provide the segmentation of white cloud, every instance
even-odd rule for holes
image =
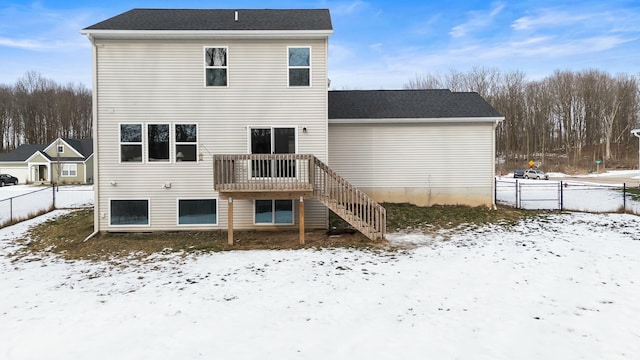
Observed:
[[[40,42],[35,40],[25,39],[18,40],[2,37],[0,37],[0,46],[23,49],[26,50],[44,50],[44,45]]]
[[[544,9],[539,11],[539,14],[532,16],[526,16],[516,19],[511,26],[515,30],[535,30],[539,28],[544,28],[561,26],[565,26],[594,19],[595,14],[582,13],[552,10],[553,9]]]
[[[499,3],[495,5],[490,11],[472,11],[468,13],[469,19],[464,23],[453,27],[449,33],[452,37],[456,38],[465,36],[468,33],[480,29],[484,28],[492,23],[494,18],[505,8],[504,4]]]
[[[28,39],[13,39],[4,37],[0,37],[0,47],[6,47],[32,51],[48,51],[52,50],[60,53],[73,51],[80,48],[86,48],[90,47],[90,43],[86,39],[79,35],[75,37],[65,40],[60,40],[46,39],[42,40]]]
[[[370,5],[362,0],[356,0],[351,2],[339,3],[331,7],[331,11],[332,15],[340,16],[341,15],[347,15],[355,13],[364,9]]]

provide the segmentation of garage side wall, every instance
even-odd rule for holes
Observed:
[[[406,202],[422,206],[428,206],[437,204],[448,205],[490,206],[493,202],[494,160],[493,133],[493,123],[464,123],[444,124],[425,123],[421,124],[329,124],[329,166],[353,184],[380,202],[402,203]]]

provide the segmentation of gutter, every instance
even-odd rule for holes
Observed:
[[[153,39],[183,39],[187,38],[192,39],[210,39],[211,37],[226,38],[246,38],[250,37],[257,38],[320,38],[329,36],[333,34],[333,30],[231,30],[124,30],[102,29],[84,29],[79,32],[87,36],[91,39],[101,38],[118,39],[142,39],[146,38]]]
[[[375,124],[398,123],[477,123],[486,123],[488,122],[495,123],[495,126],[505,119],[504,117],[442,117],[440,118],[354,118],[344,119],[332,118],[328,119],[328,124]]]

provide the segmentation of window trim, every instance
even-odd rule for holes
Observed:
[[[309,45],[303,45],[295,46],[291,45],[287,47],[286,55],[287,73],[287,88],[311,88],[313,85],[312,79],[313,77],[312,70],[313,66],[312,57],[312,47]],[[309,48],[309,66],[291,66],[289,63],[289,52],[291,48]],[[302,85],[291,85],[290,80],[290,71],[289,70],[293,69],[309,69],[309,85],[306,86]]]
[[[151,227],[151,198],[110,198],[108,200],[108,226],[119,227]],[[112,201],[147,201],[147,224],[112,224]]]
[[[290,226],[295,225],[296,214],[295,211],[295,203],[293,199],[253,199],[253,224],[256,226]],[[292,221],[291,223],[279,223],[275,222],[275,214],[276,216],[275,207],[275,200],[287,201],[291,201],[292,209],[291,211]],[[271,222],[267,223],[256,223],[256,200],[267,200],[271,201],[272,207],[272,218]]]
[[[78,176],[77,165],[76,163],[61,163],[60,166],[60,173],[62,177],[76,177]],[[68,167],[66,166],[73,168],[69,170],[67,175],[65,175],[65,167]],[[72,175],[71,173],[73,170],[74,174]]]
[[[203,48],[203,65],[204,69],[203,86],[206,88],[228,88],[230,83],[229,68],[229,45],[204,45]],[[206,62],[207,50],[210,48],[222,48],[226,49],[226,66],[207,66]],[[207,69],[226,69],[226,86],[216,85],[207,85]]]
[[[141,122],[122,122],[118,124],[118,145],[119,149],[118,154],[118,160],[119,164],[141,164],[145,163],[145,151],[144,146],[146,133],[145,132],[145,124]],[[122,142],[122,125],[140,125],[141,131],[141,142]],[[140,153],[141,155],[141,161],[122,161],[122,145],[139,145],[141,149]]]
[[[205,227],[218,226],[219,222],[220,212],[219,213],[220,203],[219,198],[215,197],[180,197],[176,199],[176,225],[180,227]],[[215,203],[216,219],[215,223],[190,224],[180,224],[180,200],[215,200],[216,204]]]
[[[199,148],[199,127],[197,122],[191,123],[180,122],[172,123],[172,129],[169,131],[173,131],[172,139],[173,143],[173,163],[200,163]],[[194,125],[196,128],[196,142],[178,142],[176,139],[176,125]],[[178,161],[177,156],[178,151],[177,150],[177,145],[195,145],[195,154],[196,156],[195,161]]]
[[[154,164],[167,164],[172,162],[171,148],[172,136],[173,135],[172,128],[172,123],[168,122],[145,122],[143,128],[143,141],[144,153],[145,157],[143,163]],[[149,154],[149,144],[150,146],[149,137],[149,126],[153,125],[168,125],[169,130],[168,139],[168,158],[165,160],[159,160],[151,161]]]

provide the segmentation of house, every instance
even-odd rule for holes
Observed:
[[[391,201],[402,192],[404,201],[419,191],[432,193],[431,200],[491,204],[493,180],[493,128],[501,116],[476,94],[463,94],[440,91],[392,92],[328,92],[328,37],[334,32],[328,9],[275,10],[249,10],[134,9],[81,30],[92,42],[94,75],[93,84],[95,175],[95,231],[133,231],[226,229],[232,244],[234,229],[299,229],[302,242],[305,229],[327,228],[329,208],[371,239],[385,237],[386,212],[377,200]],[[451,169],[466,167],[477,172],[473,179],[449,181],[455,188],[444,190],[442,164]],[[421,102],[437,95],[439,110],[420,110]],[[378,100],[391,104],[398,101],[410,101],[413,107],[405,112],[400,102],[385,112]],[[456,148],[455,158],[445,159],[444,151]],[[393,174],[369,176],[376,172],[401,171]],[[428,146],[408,141],[436,141]],[[452,105],[457,111],[442,110]]]
[[[495,164],[495,128],[504,118],[477,93],[442,90],[381,90],[377,91],[329,91],[329,163],[332,168],[356,186],[379,202],[401,203],[405,202],[423,206],[438,204],[461,204],[473,206],[493,204],[493,184]]]
[[[0,172],[9,173],[18,178],[20,183],[58,183],[62,184],[81,183],[93,183],[93,139],[68,139],[58,138],[48,144],[24,144],[8,153],[0,154]]]

